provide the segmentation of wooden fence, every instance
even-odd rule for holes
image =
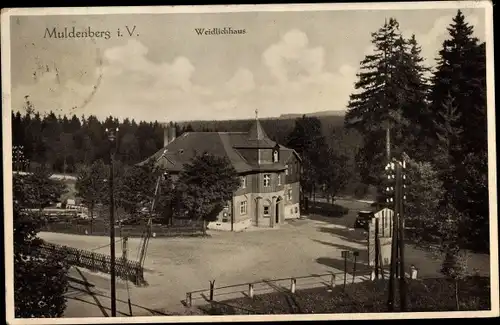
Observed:
[[[42,231],[84,235],[88,235],[105,236],[109,235],[109,224],[102,222],[95,222],[92,226],[89,224],[80,224],[73,222],[52,222],[44,225]],[[205,235],[204,229],[197,224],[193,224],[191,225],[175,226],[153,225],[152,224],[151,231],[154,237],[176,237],[197,236],[201,236]],[[115,229],[116,234],[123,236],[134,237],[141,237],[145,229],[146,225],[122,225],[121,227],[117,225]]]
[[[70,265],[82,267],[96,272],[98,271],[110,274],[111,267],[111,257],[107,255],[60,245],[44,242],[41,247],[41,253],[44,255],[48,255],[56,253],[60,253],[64,254],[66,260]],[[115,264],[116,276],[125,280],[129,280],[137,285],[141,285],[145,284],[143,269],[139,263],[135,261],[125,260],[121,258],[117,258]]]
[[[241,293],[252,299],[255,295],[264,294],[274,291],[284,291],[288,293],[294,294],[296,290],[300,287],[304,288],[319,287],[333,288],[337,285],[344,285],[354,283],[356,278],[360,281],[365,281],[371,279],[371,269],[366,268],[362,268],[357,273],[351,274],[342,272],[318,274],[312,275],[282,278],[278,279],[271,279],[247,283],[216,287],[214,281],[209,283],[209,288],[187,292],[184,303],[187,307],[191,307],[194,300],[213,303],[217,303],[213,296],[223,297]]]

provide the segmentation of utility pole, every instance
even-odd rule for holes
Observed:
[[[390,130],[389,126],[387,126],[386,131],[386,150],[387,160],[389,164],[391,160],[391,151],[390,134]]]
[[[394,310],[395,282],[395,276],[397,265],[397,251],[398,235],[397,219],[399,207],[397,203],[397,187],[395,183],[396,177],[396,167],[398,162],[393,159],[386,167],[389,182],[387,189],[389,193],[389,197],[387,199],[389,208],[392,207],[394,208],[394,212],[393,217],[397,220],[393,220],[391,251],[391,256],[389,280],[389,289],[387,305],[388,311],[391,312]]]
[[[401,162],[393,159],[386,167],[389,182],[388,184],[387,191],[389,194],[387,199],[388,207],[394,206],[394,216],[392,234],[391,259],[391,263],[389,281],[389,289],[387,307],[389,312],[394,311],[394,303],[396,288],[395,281],[395,277],[399,275],[400,311],[406,311],[406,283],[405,274],[404,251],[404,201],[406,200],[405,191],[406,173],[405,175],[406,164],[404,160]]]
[[[404,202],[406,199],[405,193],[406,181],[406,171],[405,173],[406,165],[405,160],[403,159],[400,167],[399,202],[399,227],[400,231],[399,236],[399,247],[400,269],[400,308],[402,312],[406,311],[406,281],[405,277],[404,248],[404,230],[405,232],[404,223]]]
[[[110,267],[111,281],[111,316],[116,318],[116,267],[115,244],[115,235],[114,200],[114,187],[113,183],[114,179],[114,162],[116,134],[118,132],[118,128],[115,130],[106,129],[106,132],[110,141],[110,158],[111,156],[110,165],[109,185],[110,207],[110,217],[109,215],[110,231],[109,235],[110,237],[110,247],[111,263]]]

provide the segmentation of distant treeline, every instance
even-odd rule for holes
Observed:
[[[43,115],[37,113],[28,98],[26,104],[26,113],[18,112],[12,113],[13,146],[22,146],[22,155],[20,150],[13,152],[14,169],[23,170],[31,169],[39,164],[45,164],[55,172],[66,173],[74,173],[78,164],[90,164],[99,158],[109,163],[110,143],[104,130],[120,128],[117,137],[117,150],[116,159],[127,165],[134,164],[144,160],[163,147],[164,135],[164,124],[158,121],[150,122],[125,119],[121,121],[111,116],[103,121],[94,116],[58,116],[53,112]],[[345,155],[353,158],[362,140],[357,132],[344,130],[343,116],[324,116],[318,117],[322,125],[322,131],[329,146]],[[196,121],[177,123],[170,123],[176,127],[177,136],[189,131],[247,132],[254,120]],[[286,146],[288,136],[295,126],[295,119],[273,118],[275,119],[262,119],[261,123],[270,138]],[[22,157],[28,165],[21,163]]]

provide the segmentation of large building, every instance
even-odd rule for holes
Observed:
[[[182,171],[183,165],[189,162],[198,154],[205,152],[215,155],[227,157],[241,178],[241,187],[236,191],[215,222],[210,222],[208,227],[212,229],[230,230],[239,231],[252,225],[259,227],[274,227],[282,223],[287,219],[300,217],[300,186],[301,160],[297,153],[292,149],[287,148],[269,139],[257,118],[248,132],[187,132],[176,138],[174,127],[165,127],[164,147],[149,159],[155,160],[158,165],[175,177]]]

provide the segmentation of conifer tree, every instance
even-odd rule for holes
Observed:
[[[429,76],[430,68],[425,65],[421,53],[421,49],[414,34],[407,40],[405,40],[404,59],[399,66],[399,70],[404,76],[401,81],[404,82],[404,101],[402,109],[406,123],[403,136],[403,150],[410,156],[419,161],[430,161],[428,154],[431,144],[429,140],[432,137],[428,134],[429,128],[433,121],[429,109],[428,97],[430,88],[429,81]]]
[[[450,37],[443,42],[443,46],[439,53],[438,65],[433,77],[433,82],[431,94],[431,113],[436,122],[433,126],[434,141],[442,147],[443,141],[442,122],[439,122],[449,109],[449,101],[450,97],[454,99],[453,103],[456,107],[454,120],[455,128],[462,128],[461,134],[453,136],[459,138],[460,147],[451,148],[449,152],[451,156],[448,166],[441,166],[441,173],[447,181],[447,198],[457,211],[461,211],[467,221],[461,225],[467,229],[461,229],[461,235],[468,237],[468,242],[476,248],[487,248],[489,244],[488,240],[489,210],[488,192],[487,139],[486,83],[485,74],[486,69],[485,44],[480,44],[478,39],[473,36],[473,27],[467,23],[464,14],[459,10],[448,29]]]
[[[443,42],[443,46],[439,53],[438,65],[433,77],[433,84],[431,94],[431,110],[434,116],[438,116],[449,93],[454,98],[458,110],[461,114],[460,122],[463,127],[462,141],[464,146],[464,150],[477,153],[486,150],[487,133],[486,128],[486,113],[485,48],[484,44],[479,44],[479,40],[473,36],[473,27],[466,22],[463,13],[459,10],[448,30],[449,38]],[[462,153],[457,152],[458,159]]]
[[[451,94],[448,95],[443,103],[443,107],[441,111],[439,111],[434,121],[434,126],[436,133],[437,141],[434,153],[434,162],[440,173],[440,177],[448,194],[450,194],[453,189],[453,183],[454,167],[457,163],[454,158],[461,149],[461,145],[460,141],[463,130],[460,123],[461,115]]]
[[[372,34],[372,42],[375,48],[373,55],[367,55],[361,63],[361,71],[358,75],[359,79],[355,85],[356,93],[351,95],[345,120],[346,127],[356,129],[364,136],[364,145],[358,153],[358,165],[365,183],[376,185],[380,184],[381,171],[386,161],[386,128],[390,129],[391,152],[392,156],[398,156],[403,152],[408,152],[415,157],[419,147],[426,147],[416,139],[422,133],[416,126],[423,115],[427,111],[426,100],[428,87],[426,83],[425,74],[429,69],[422,64],[423,60],[420,54],[420,48],[414,36],[406,41],[399,31],[399,24],[395,19],[391,18],[376,32]]]

